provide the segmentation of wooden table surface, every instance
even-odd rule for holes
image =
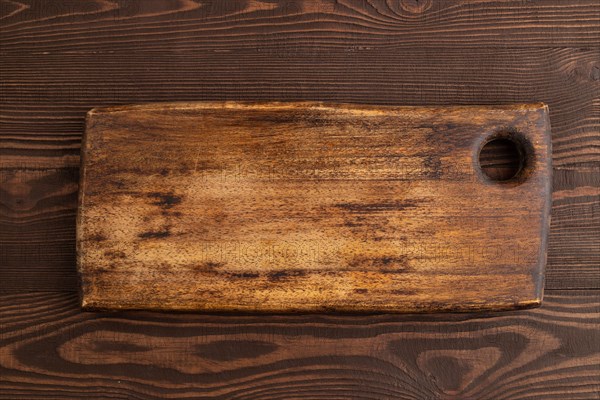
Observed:
[[[62,1],[4,0],[0,2],[1,107],[0,113],[0,398],[57,398],[389,399],[597,399],[600,395],[600,6],[599,0],[475,1],[391,0],[107,1]],[[79,309],[75,263],[75,230],[80,144],[86,111],[93,107],[163,101],[197,101],[201,100],[302,100],[399,105],[489,105],[543,101],[549,105],[553,137],[554,190],[544,306],[535,310],[492,314],[335,316],[331,315],[261,316],[140,313],[82,313]]]

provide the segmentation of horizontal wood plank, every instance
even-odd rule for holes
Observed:
[[[76,294],[56,293],[0,295],[0,398],[128,398],[147,399],[170,398],[224,398],[263,399],[315,398],[413,399],[458,398],[505,400],[532,399],[593,399],[600,388],[600,332],[597,328],[600,314],[599,292],[557,291],[548,293],[541,309],[500,314],[460,314],[416,316],[263,316],[206,316],[187,314],[125,313],[81,313]]]
[[[553,176],[554,188],[552,213],[547,264],[546,288],[600,288],[600,168],[576,174],[563,170],[555,170]]]
[[[22,1],[2,1],[3,30],[0,46],[5,53],[44,52],[83,52],[173,49],[191,51],[204,47],[219,50],[252,46],[268,47],[284,45],[292,49],[299,44],[308,42],[319,48],[340,48],[352,50],[368,47],[397,47],[444,45],[448,46],[503,47],[509,45],[527,47],[597,47],[600,42],[600,5],[595,0],[580,0],[576,2],[564,2],[559,0],[511,1],[486,0],[468,1],[401,0],[397,1],[375,0],[298,0],[214,1],[196,2],[187,0],[150,2],[140,0],[111,2],[97,0],[54,2]]]

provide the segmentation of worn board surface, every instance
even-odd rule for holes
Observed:
[[[540,304],[546,253],[550,188],[549,127],[546,107],[540,104],[499,107],[402,107],[335,105],[312,103],[193,103],[145,105],[92,110],[88,116],[81,182],[78,228],[78,253],[84,308],[194,310],[269,311],[277,312],[326,310],[411,312],[451,310],[506,309]],[[482,173],[479,155],[484,144],[497,137],[509,137],[523,153],[523,166],[514,179],[493,181]]]

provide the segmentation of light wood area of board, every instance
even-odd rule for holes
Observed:
[[[238,311],[366,311],[421,312],[516,308],[537,305],[541,302],[550,206],[550,136],[547,108],[541,104],[494,107],[397,107],[308,103],[221,103],[162,104],[96,109],[89,113],[83,156],[78,227],[78,259],[83,288],[83,304],[85,308]],[[496,137],[509,138],[523,148],[525,165],[515,178],[497,183],[486,178],[479,164],[479,151],[486,142]]]

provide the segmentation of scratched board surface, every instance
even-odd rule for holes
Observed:
[[[380,311],[403,312],[516,308],[540,304],[546,253],[550,188],[549,163],[549,126],[546,106],[538,104],[501,107],[395,107],[294,103],[223,103],[160,104],[91,110],[89,114],[83,154],[78,231],[78,259],[83,288],[84,308],[237,311]],[[524,166],[511,179],[496,181],[483,173],[479,157],[482,146],[495,139],[511,140],[522,148]]]

